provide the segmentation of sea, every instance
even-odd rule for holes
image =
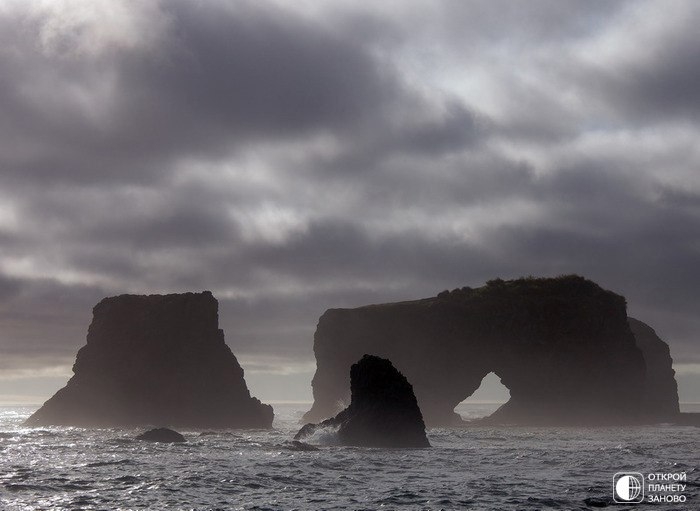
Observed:
[[[395,510],[583,510],[603,508],[633,510],[700,510],[700,427],[666,425],[589,428],[499,427],[439,428],[427,430],[432,447],[420,449],[353,448],[336,445],[334,431],[321,432],[310,440],[311,447],[291,443],[303,413],[310,405],[302,403],[275,403],[276,416],[273,430],[181,430],[188,442],[181,444],[157,444],[134,440],[143,429],[24,428],[21,423],[38,407],[34,406],[0,407],[0,511],[50,510]],[[641,480],[643,503],[617,503],[613,482],[631,473]],[[461,404],[457,409],[466,419],[488,415],[499,405],[490,403]],[[700,411],[698,404],[685,411]]]

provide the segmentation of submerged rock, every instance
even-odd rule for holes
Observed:
[[[588,506],[593,507],[608,507],[609,505],[613,505],[616,503],[610,498],[605,498],[589,497],[584,499],[584,503]]]
[[[183,435],[171,429],[165,428],[157,428],[145,432],[137,436],[136,439],[145,441],[167,443],[172,443],[187,442]]]
[[[319,448],[310,444],[297,440],[292,440],[294,441],[284,443],[284,447],[288,449],[294,451],[304,452],[308,452],[319,451]]]
[[[464,288],[443,292],[435,297],[415,301],[366,306],[354,309],[329,309],[320,318],[314,339],[317,369],[312,381],[314,404],[303,420],[314,423],[338,413],[338,404],[348,399],[350,392],[347,376],[347,368],[364,353],[370,352],[390,359],[411,382],[426,423],[433,426],[464,424],[453,408],[478,389],[487,374],[494,372],[511,392],[510,400],[488,419],[494,423],[521,424],[622,424],[665,420],[678,412],[678,401],[668,347],[664,342],[632,320],[628,322],[625,298],[604,289],[592,282],[576,275],[553,278],[529,278],[507,281],[495,279],[479,289]]]
[[[87,344],[79,350],[73,369],[75,376],[24,423],[29,426],[51,425],[98,426],[102,427],[165,424],[176,426],[210,428],[270,428],[273,418],[272,408],[251,397],[245,382],[243,370],[224,340],[224,332],[218,328],[218,301],[207,291],[199,293],[142,296],[124,295],[104,299],[93,308],[93,321],[88,329]]]
[[[360,361],[352,365],[350,372],[351,402],[349,406],[335,417],[317,424],[308,424],[302,427],[295,437],[296,441],[308,437],[320,428],[337,428],[339,442],[344,445],[380,447],[430,447],[425,431],[425,425],[411,384],[388,360],[365,354]]]

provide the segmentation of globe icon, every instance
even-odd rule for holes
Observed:
[[[619,498],[625,501],[631,501],[636,499],[639,497],[642,490],[640,481],[637,477],[630,475],[626,475],[619,478],[616,483],[615,488],[616,493]]]

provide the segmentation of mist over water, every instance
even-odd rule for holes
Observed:
[[[686,505],[644,504],[644,510],[696,509],[700,500],[698,463],[697,428],[666,425],[598,428],[524,428],[490,427],[460,429],[429,429],[430,449],[372,449],[334,446],[331,431],[310,440],[321,449],[313,452],[296,451],[290,441],[308,404],[277,404],[274,430],[183,431],[187,444],[155,444],[133,440],[142,429],[23,428],[19,425],[36,407],[0,407],[0,510],[76,509],[246,509],[410,509],[421,510],[458,509],[491,510],[546,509],[581,510],[604,504],[612,505],[612,474],[625,470],[641,472],[687,472]],[[463,404],[457,410],[465,417],[489,415],[499,404]]]

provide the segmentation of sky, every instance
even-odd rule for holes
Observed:
[[[670,344],[682,401],[700,401],[700,35],[700,3],[692,0],[624,1],[515,0],[251,1],[1,0],[0,13],[0,403],[41,403],[66,382],[77,350],[84,344],[93,306],[104,296],[211,290],[219,301],[220,323],[254,394],[265,400],[309,400],[314,361],[311,342],[318,318],[326,309],[433,296],[445,289],[481,285],[491,279],[578,273],[627,298],[629,314],[651,325]]]

